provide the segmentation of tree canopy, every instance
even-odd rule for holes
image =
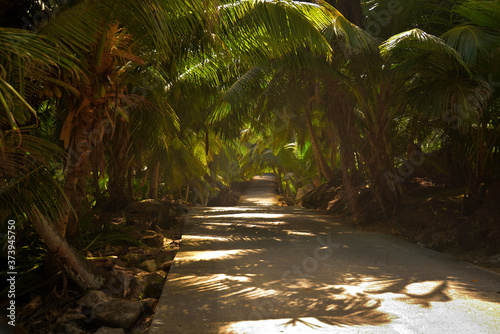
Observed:
[[[23,227],[36,229],[51,251],[54,242],[76,244],[81,231],[80,221],[93,210],[119,210],[136,200],[169,196],[204,205],[218,189],[263,171],[273,171],[280,181],[278,186],[289,203],[306,184],[327,182],[343,187],[355,222],[364,222],[369,218],[359,210],[359,189],[370,189],[380,214],[389,219],[397,211],[404,192],[404,182],[413,176],[439,174],[450,182],[463,185],[465,198],[483,199],[489,186],[500,179],[500,111],[500,0],[418,1],[365,1],[217,0],[59,1],[6,1],[0,12],[0,216],[3,221],[14,217]],[[94,288],[101,281],[90,278],[81,285]]]

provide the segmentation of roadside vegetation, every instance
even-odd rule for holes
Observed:
[[[152,289],[157,282],[152,276],[132,289],[128,284],[146,271],[163,270],[163,280],[182,234],[182,216],[190,206],[233,204],[251,176],[269,171],[275,173],[283,205],[302,205],[345,217],[350,224],[394,234],[442,251],[450,251],[488,266],[498,267],[500,246],[500,0],[397,1],[297,1],[105,0],[49,0],[45,1],[5,1],[0,10],[0,228],[2,257],[8,248],[7,221],[15,220],[19,288],[36,280],[45,295],[26,288],[18,299],[24,308],[18,320],[28,333],[48,331],[69,305],[79,299],[86,291],[114,287],[112,293],[138,300],[157,295]],[[144,302],[140,310],[154,309],[153,303]]]

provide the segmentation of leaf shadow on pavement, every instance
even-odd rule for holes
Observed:
[[[256,326],[257,322],[266,321],[287,331],[292,328],[323,328],[330,326],[379,326],[395,320],[401,315],[389,312],[382,305],[401,303],[401,312],[411,312],[412,308],[430,309],[434,305],[451,301],[456,291],[464,292],[471,298],[500,304],[500,296],[491,290],[489,282],[475,282],[462,274],[463,264],[431,251],[420,249],[418,255],[407,256],[419,247],[392,237],[357,231],[306,210],[255,207],[251,208],[215,208],[192,215],[184,234],[181,248],[164,293],[172,302],[162,306],[164,314],[176,314],[179,332],[187,333],[202,326],[207,333],[226,332],[220,329],[226,327],[228,334],[236,326]],[[428,262],[437,257],[447,267],[427,268]],[[197,325],[190,328],[189,319],[196,319]]]

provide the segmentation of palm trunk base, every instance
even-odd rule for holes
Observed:
[[[103,287],[107,281],[106,276],[104,272],[87,261],[81,254],[71,247],[58,230],[43,216],[36,206],[34,210],[36,214],[31,220],[36,230],[51,252],[56,256],[62,264],[64,269],[76,284],[84,290],[93,289],[99,289]]]

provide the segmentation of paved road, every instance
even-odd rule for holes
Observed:
[[[180,250],[171,269],[149,334],[186,333],[302,333],[500,333],[500,275],[485,270],[391,236],[359,231],[339,223],[330,217],[317,214],[313,211],[292,207],[277,207],[272,176],[256,177],[246,195],[242,197],[237,207],[193,209],[186,222]]]

